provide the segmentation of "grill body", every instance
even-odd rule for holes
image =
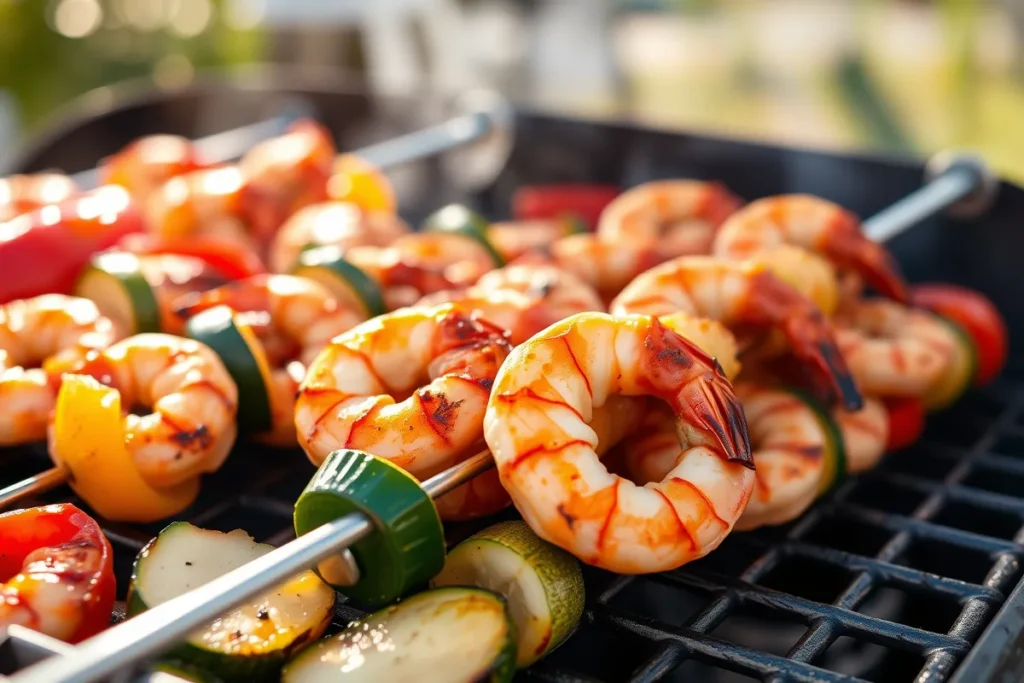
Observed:
[[[1011,365],[994,386],[969,394],[951,409],[931,419],[925,436],[910,449],[888,455],[873,472],[850,479],[797,521],[781,527],[733,535],[705,559],[666,574],[625,578],[586,567],[587,611],[570,641],[518,677],[524,681],[852,681],[1016,681],[1024,677],[1024,587],[1020,583],[1024,536],[1024,354],[1011,354],[1024,335],[1024,301],[1015,277],[1024,248],[1024,190],[1004,183],[993,209],[981,219],[965,222],[938,216],[899,236],[891,245],[910,281],[939,280],[971,286],[987,294],[1005,315],[1010,329]],[[746,200],[793,191],[820,195],[868,217],[920,186],[924,167],[918,162],[804,150],[519,111],[511,157],[497,179],[483,190],[464,194],[448,183],[444,161],[426,160],[392,171],[405,216],[414,222],[446,201],[465,201],[494,219],[507,217],[513,191],[523,184],[567,182],[637,183],[666,176],[716,179]],[[335,82],[264,73],[260,78],[215,79],[169,97],[131,94],[115,109],[74,109],[15,159],[6,171],[83,170],[138,136],[163,131],[195,137],[259,120],[290,96],[306,97],[344,150],[437,121],[445,115],[445,102],[431,98],[373,98]],[[314,471],[301,452],[280,453],[242,444],[221,471],[207,478],[198,502],[180,517],[208,529],[245,529],[259,541],[280,544],[292,539],[291,505]],[[104,525],[115,550],[119,591],[123,599],[135,553],[166,525]],[[19,449],[0,453],[0,486],[35,473],[49,463],[41,449]],[[451,525],[448,540],[455,544],[480,525]],[[338,627],[361,614],[357,605],[339,605]],[[46,501],[75,500],[69,489],[46,495]]]

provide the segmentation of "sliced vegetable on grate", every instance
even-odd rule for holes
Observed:
[[[362,512],[374,523],[375,531],[349,548],[359,568],[359,576],[353,585],[347,572],[337,572],[335,564],[323,561],[317,569],[321,577],[346,595],[366,605],[384,605],[402,596],[415,586],[426,582],[442,569],[445,553],[444,533],[439,516],[429,495],[410,474],[386,460],[356,450],[339,450],[331,453],[324,461],[294,505],[295,533],[300,536],[324,524],[355,512]]]
[[[361,309],[368,318],[384,314],[387,310],[382,292],[377,283],[359,268],[344,258],[341,250],[333,246],[321,246],[304,250],[300,255],[298,263],[292,272],[296,275],[312,279],[325,287],[339,302]]]
[[[518,520],[499,523],[485,529],[465,540],[449,553],[442,571],[432,581],[433,586],[475,586],[501,593],[509,603],[509,609],[516,626],[517,640],[516,666],[525,668],[560,645],[576,627],[582,615],[584,604],[584,587],[582,574],[578,561],[569,553],[541,539],[523,522]]]
[[[300,654],[285,667],[282,676],[283,683],[325,683],[329,681],[415,683],[508,683],[514,676],[516,647],[515,626],[504,598],[490,591],[468,587],[446,587],[426,591],[355,622],[338,635],[326,638]]]
[[[79,278],[74,290],[75,295],[94,301],[101,312],[119,324],[121,330],[128,334],[161,332],[160,312],[156,294],[144,274],[140,259],[132,254],[121,252],[108,252],[95,256]]]
[[[194,633],[168,656],[180,659],[225,681],[276,681],[281,667],[290,656],[323,634],[334,615],[335,592],[311,571],[304,571],[290,580],[251,599]],[[273,550],[273,546],[256,542],[241,529],[226,533],[198,528],[186,522],[173,522],[139,552],[135,562],[127,602],[128,615],[132,616],[198,587]]]
[[[491,243],[487,236],[487,230],[489,223],[483,216],[459,204],[450,204],[429,215],[422,226],[424,230],[430,232],[442,232],[462,235],[473,240],[486,251],[493,261],[496,269],[506,265],[498,251]]]

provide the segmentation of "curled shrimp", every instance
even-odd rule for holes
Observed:
[[[10,220],[21,214],[31,211],[46,205],[59,203],[72,197],[80,188],[66,175],[54,173],[40,173],[38,174],[21,174],[0,178],[0,223]]]
[[[596,292],[571,275],[553,266],[510,266],[487,273],[473,286],[461,291],[444,291],[429,295],[420,301],[420,305],[432,305],[450,301],[462,308],[470,311],[508,331],[511,344],[517,345],[554,323],[578,312],[602,310],[603,306]]]
[[[181,136],[160,134],[142,137],[131,143],[103,163],[101,170],[104,184],[121,185],[143,204],[167,181],[176,176],[200,169],[203,165],[194,143],[190,140]]]
[[[393,310],[414,305],[423,297],[428,294],[454,289],[459,286],[446,276],[443,269],[438,268],[434,265],[389,247],[357,246],[344,251],[344,260],[358,268],[377,284],[381,290],[387,309]]]
[[[872,241],[861,232],[859,219],[852,213],[829,201],[809,195],[790,194],[765,198],[752,202],[729,217],[721,227],[714,241],[712,254],[726,258],[743,259],[756,252],[785,243],[796,245],[823,255],[839,268],[853,270],[869,284],[888,297],[905,304],[908,296],[906,284],[894,259],[884,247]]]
[[[545,248],[554,241],[582,231],[577,222],[570,219],[535,219],[519,221],[499,222],[490,224],[487,229],[487,238],[506,262],[510,262],[532,251]]]
[[[117,333],[112,322],[101,314],[94,303],[86,299],[54,294],[49,294],[30,299],[16,300],[0,307],[0,404],[3,408],[0,424],[0,445],[8,446],[45,439],[49,416],[55,404],[62,369],[75,363],[91,349],[104,349],[116,340]]]
[[[387,459],[419,479],[427,478],[483,449],[482,421],[493,378],[511,348],[504,331],[449,304],[435,307],[404,308],[370,320],[333,339],[310,366],[296,398],[295,424],[300,444],[314,464],[320,464],[329,453],[342,447],[359,449]]]
[[[496,461],[501,482],[528,524],[538,535],[592,565],[620,573],[643,573],[669,570],[708,554],[725,538],[746,505],[754,482],[749,442],[742,411],[725,376],[711,357],[652,317],[635,315],[617,318],[600,312],[580,313],[558,323],[513,350],[497,374],[484,421],[485,438]],[[677,434],[685,454],[663,481],[640,486],[608,472],[597,456],[598,436],[589,425],[595,408],[613,395],[654,396],[671,406]]]
[[[720,183],[678,179],[647,182],[635,187],[619,195],[602,211],[596,231],[601,238],[616,242],[646,243],[654,246],[667,258],[687,255],[708,253],[717,230],[724,220],[741,207],[741,201]]]
[[[260,440],[275,446],[294,446],[296,442],[294,423],[294,397],[304,373],[304,369],[334,337],[364,321],[363,315],[340,304],[320,285],[309,279],[291,275],[276,274],[252,276],[197,295],[179,299],[176,314],[184,320],[214,306],[225,305],[242,314],[243,321],[248,323],[262,344],[271,367],[271,385],[268,389],[273,425],[271,432],[260,436]]]
[[[468,286],[476,282],[479,277],[498,266],[490,252],[473,238],[455,233],[430,232],[409,234],[395,240],[390,247],[396,253],[399,260],[441,273],[456,287]]]
[[[861,390],[867,395],[921,397],[940,380],[952,366],[957,347],[955,335],[945,324],[931,313],[885,300],[864,300],[844,308],[836,318],[836,335],[840,350]]]
[[[129,337],[99,351],[91,351],[71,371],[77,374],[84,374],[118,390],[124,410],[134,411],[124,415],[125,445],[139,473],[148,484],[156,488],[170,487],[218,469],[227,457],[235,441],[238,390],[219,358],[208,346],[195,341],[160,333],[148,333]]]
[[[167,238],[185,238],[195,236],[208,236],[239,244],[248,249],[256,249],[256,243],[250,234],[248,223],[242,211],[244,178],[237,166],[225,166],[188,172],[171,178],[149,197],[145,204],[145,214],[150,231]]]
[[[617,315],[632,313],[661,316],[681,311],[721,321],[731,329],[778,330],[783,334],[791,351],[815,376],[819,390],[826,394],[828,403],[840,402],[852,411],[860,407],[863,401],[836,343],[831,326],[811,302],[777,278],[761,263],[728,261],[711,257],[680,257],[645,272],[628,285],[612,303],[610,311]]]
[[[399,237],[411,232],[410,227],[400,218],[392,213],[384,211],[367,211],[350,202],[327,201],[306,206],[287,219],[274,236],[269,255],[271,270],[282,273],[288,272],[295,266],[302,251],[313,246],[335,246],[342,250],[355,246],[386,246]]]
[[[328,182],[333,172],[336,150],[328,130],[312,120],[305,119],[293,123],[283,135],[262,142],[254,146],[243,156],[238,165],[240,173],[245,180],[242,199],[244,212],[258,240],[265,245],[285,220],[301,208],[328,199]]]
[[[532,250],[516,259],[515,264],[546,264],[553,265],[575,276],[598,292],[604,302],[608,302],[618,294],[626,285],[643,272],[665,260],[653,247],[623,240],[615,241],[602,239],[593,234],[585,233],[568,236],[551,243],[548,247]]]

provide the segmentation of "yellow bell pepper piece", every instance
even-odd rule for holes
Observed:
[[[328,194],[334,200],[351,202],[368,211],[385,211],[393,214],[398,210],[394,191],[385,175],[369,163],[352,154],[344,154],[339,156],[335,163],[334,172],[328,183]]]
[[[155,488],[146,483],[139,473],[126,447],[119,392],[100,383],[90,376],[64,374],[55,409],[54,438],[50,454],[57,465],[66,467],[70,473],[69,486],[101,516],[109,520],[146,523],[160,520],[179,513],[193,503],[199,493],[200,483],[198,478],[167,488]]]

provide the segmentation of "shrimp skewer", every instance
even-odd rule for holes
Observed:
[[[793,354],[814,373],[820,388],[827,391],[827,403],[839,402],[853,411],[861,406],[862,398],[836,345],[831,327],[814,305],[795,290],[778,279],[763,264],[720,260],[712,257],[682,257],[656,267],[640,275],[617,296],[609,309],[616,315],[635,313],[658,316],[684,312],[721,321],[731,329],[780,330],[785,337]]]
[[[80,359],[90,350],[104,349],[116,340],[117,332],[111,320],[101,315],[93,302],[81,298],[50,294],[28,299],[16,300],[0,307],[0,403],[3,407],[3,417],[0,421],[0,445],[6,446],[44,440],[49,416],[55,404],[62,369]]]
[[[485,420],[485,437],[496,461],[501,481],[526,521],[539,536],[573,553],[586,563],[620,573],[643,573],[670,570],[707,554],[725,538],[746,505],[755,480],[743,412],[718,364],[700,349],[649,316],[614,317],[594,312],[577,314],[554,325],[515,349],[497,373]],[[607,471],[597,458],[598,435],[589,425],[595,408],[614,395],[653,396],[670,405],[685,456],[664,481],[640,487]]]
[[[602,211],[596,231],[602,240],[650,244],[667,258],[709,253],[717,228],[741,206],[741,200],[732,194],[720,183],[689,180],[660,180],[642,184],[619,195]]]
[[[792,244],[823,255],[839,268],[852,270],[878,291],[899,302],[907,303],[908,290],[896,262],[884,247],[872,241],[860,231],[860,223],[855,215],[836,204],[814,196],[792,194],[765,198],[752,202],[729,217],[720,228],[714,242],[712,253],[723,258],[738,259],[784,244]]]

